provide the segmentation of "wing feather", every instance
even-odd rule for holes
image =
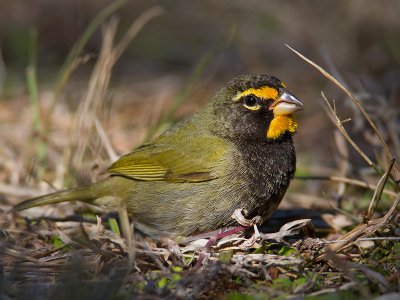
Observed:
[[[150,144],[146,144],[126,155],[122,157],[107,169],[108,173],[127,177],[138,180],[149,181],[188,182],[200,182],[215,179],[219,176],[217,167],[226,155],[226,144],[220,138],[209,135],[202,135],[193,137],[193,133],[190,139],[183,139],[179,140],[173,139],[172,135],[162,136]]]

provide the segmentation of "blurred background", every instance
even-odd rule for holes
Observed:
[[[342,291],[343,299],[374,298],[380,293],[399,291],[398,280],[399,242],[398,217],[379,224],[378,238],[391,236],[392,240],[358,242],[339,258],[328,252],[330,263],[315,261],[321,244],[305,244],[303,261],[294,265],[287,260],[260,263],[249,260],[246,272],[239,272],[245,265],[245,258],[234,265],[206,272],[178,273],[182,260],[161,251],[143,255],[151,248],[140,246],[145,252],[135,251],[139,272],[129,273],[132,266],[119,235],[119,227],[113,216],[81,203],[64,203],[33,208],[16,214],[9,213],[11,206],[27,198],[99,180],[102,171],[120,156],[160,133],[176,122],[198,110],[228,81],[239,75],[262,73],[272,74],[284,81],[291,92],[303,101],[305,109],[295,115],[299,122],[298,132],[294,137],[297,154],[297,173],[279,208],[261,230],[275,232],[285,223],[310,217],[320,239],[337,240],[354,228],[365,228],[364,236],[371,234],[365,227],[355,227],[384,215],[393,204],[399,188],[387,182],[380,201],[373,201],[377,184],[390,163],[379,139],[359,110],[343,92],[285,46],[289,45],[326,69],[356,96],[373,120],[395,156],[400,160],[400,1],[396,0],[268,0],[204,0],[200,1],[168,0],[83,0],[0,0],[0,271],[0,294],[19,295],[18,299],[46,298],[67,299],[115,299],[116,295],[126,295],[120,299],[132,299],[131,291],[156,299],[163,295],[169,299],[183,297],[182,290],[193,294],[204,288],[203,298],[214,298],[244,286],[247,295],[228,299],[250,299],[251,291],[264,291],[267,298],[284,298],[291,292],[296,299],[311,293]],[[375,164],[375,170],[369,166],[336,129],[327,112],[321,90],[335,106],[338,115],[352,139]],[[268,242],[254,252],[299,256],[291,248]],[[100,220],[117,235],[117,240],[104,235]],[[175,253],[175,245],[166,246]],[[174,286],[177,293],[168,294]],[[366,213],[372,202],[371,214]]]
[[[197,110],[225,83],[238,75],[250,73],[268,73],[282,79],[293,93],[303,100],[306,109],[298,114],[299,129],[295,139],[298,155],[298,176],[322,176],[339,175],[368,179],[365,162],[335,134],[334,127],[324,111],[320,91],[324,91],[329,99],[335,99],[341,118],[354,118],[347,127],[366,152],[378,161],[380,150],[359,113],[341,91],[284,46],[289,45],[327,69],[358,96],[383,130],[390,145],[399,153],[399,117],[400,41],[399,0],[369,1],[360,0],[270,1],[154,1],[140,1],[68,0],[2,1],[0,5],[0,179],[4,199],[15,201],[32,194],[94,180],[99,172],[116,156],[121,155],[160,132],[174,122]],[[106,87],[98,106],[91,104],[85,108],[82,103],[90,103],[88,93],[93,82],[107,26],[111,27],[108,16],[90,34],[70,67],[70,74],[64,70],[66,59],[87,28],[115,3],[118,7],[110,14],[117,23],[114,44],[118,43],[133,23],[146,11],[157,6],[164,11],[144,25],[109,71],[110,81],[97,81],[96,88]],[[341,198],[345,193],[337,186],[318,180],[295,180],[289,195],[296,205],[308,207],[318,205],[318,197]],[[62,74],[68,74],[66,82],[61,81]],[[392,130],[386,128],[389,117]]]

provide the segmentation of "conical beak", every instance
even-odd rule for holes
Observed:
[[[273,110],[274,116],[291,114],[295,112],[303,109],[303,103],[296,97],[284,89],[283,92],[275,101],[270,107],[271,108],[268,109]]]

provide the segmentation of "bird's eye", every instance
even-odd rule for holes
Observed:
[[[245,107],[250,110],[254,110],[252,111],[258,110],[262,107],[261,106],[258,101],[256,97],[253,95],[247,95],[249,96],[245,96],[244,101],[243,99],[244,107]]]
[[[246,96],[244,100],[245,104],[246,105],[250,107],[255,106],[257,103],[257,98],[256,100],[255,96],[251,95],[247,96]]]

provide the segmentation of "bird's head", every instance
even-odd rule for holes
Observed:
[[[212,117],[215,121],[211,129],[218,134],[233,138],[237,138],[249,140],[276,140],[286,135],[286,133],[290,135],[296,133],[297,123],[293,114],[298,111],[303,109],[303,103],[287,90],[285,85],[280,80],[275,77],[267,75],[244,75],[236,78],[229,82],[226,87],[219,91],[212,100],[209,106],[211,110]]]

